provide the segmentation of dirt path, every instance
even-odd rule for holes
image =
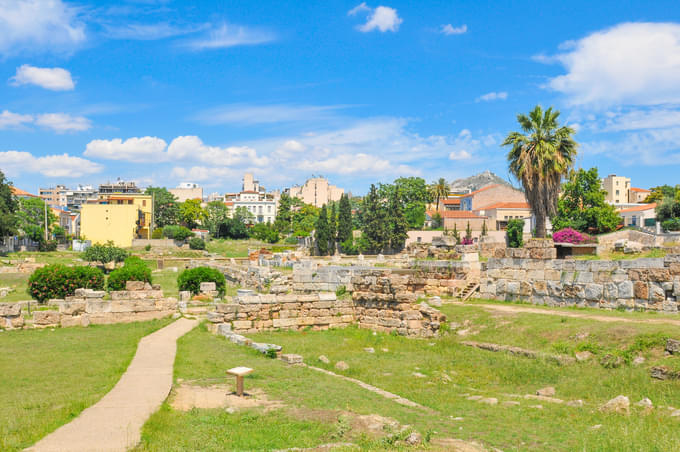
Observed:
[[[141,428],[151,414],[157,410],[168,395],[171,388],[177,339],[191,330],[198,324],[198,320],[180,319],[171,324],[141,339],[133,360],[114,388],[97,403],[83,411],[79,417],[53,432],[26,450],[35,452],[54,451],[84,452],[89,451],[124,451],[136,445],[140,441]]]
[[[465,306],[476,306],[487,310],[494,311],[512,313],[527,313],[567,317],[578,318],[582,318],[606,322],[634,323],[653,324],[666,324],[680,326],[680,319],[670,319],[666,318],[652,319],[638,319],[608,316],[576,312],[572,312],[542,309],[510,304],[506,305],[486,304],[469,304],[458,302],[451,302],[446,304]]]

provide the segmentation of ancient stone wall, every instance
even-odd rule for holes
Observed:
[[[36,269],[41,268],[48,264],[43,263],[39,263],[35,262],[35,258],[29,257],[28,258],[16,259],[4,259],[0,261],[0,273],[33,273]]]
[[[492,258],[488,260],[486,272],[481,279],[480,297],[499,300],[522,300],[536,304],[554,306],[591,306],[589,307],[639,309],[672,312],[677,312],[677,301],[680,296],[680,255],[675,254],[660,258],[635,259],[614,261],[541,259],[521,258]]]
[[[88,289],[77,289],[75,295],[61,299],[50,300],[49,305],[58,309],[33,311],[32,317],[25,317],[22,313],[22,303],[0,303],[0,328],[13,329],[31,325],[37,328],[60,326],[64,327],[75,326],[86,326],[90,324],[106,324],[145,321],[166,317],[175,313],[177,309],[177,300],[173,298],[164,298],[159,286],[151,286],[142,282],[129,281],[125,291],[116,291],[110,292],[110,300],[103,300],[107,292]]]
[[[289,292],[292,288],[292,279],[290,275],[273,269],[267,266],[259,267],[254,265],[246,266],[239,265],[235,262],[201,261],[192,261],[190,263],[191,268],[205,266],[218,269],[222,272],[229,283],[242,287],[275,294],[281,294]]]

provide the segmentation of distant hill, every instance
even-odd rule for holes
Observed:
[[[453,193],[474,191],[489,185],[496,184],[502,184],[512,186],[509,182],[503,179],[492,172],[488,170],[479,174],[464,178],[455,180],[450,183],[450,188]]]

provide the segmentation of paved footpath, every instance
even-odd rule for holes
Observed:
[[[52,452],[59,451],[78,452],[125,451],[137,445],[141,437],[141,428],[146,421],[160,406],[167,397],[172,386],[173,368],[176,351],[176,340],[195,327],[199,321],[181,318],[169,325],[141,339],[133,360],[114,388],[94,405],[84,410],[77,418],[53,432],[26,450],[33,452]]]

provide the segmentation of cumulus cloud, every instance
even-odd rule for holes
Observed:
[[[79,17],[79,9],[69,6],[60,0],[0,0],[0,54],[7,56],[28,53],[52,52],[59,53],[71,53],[86,41],[85,25]]]
[[[11,150],[9,151],[0,152],[0,162],[2,162],[2,169],[7,172],[10,176],[17,176],[24,173],[37,173],[47,177],[58,178],[76,178],[100,172],[103,169],[101,165],[85,159],[78,157],[71,156],[67,154],[59,155],[49,155],[40,157],[36,157],[28,152]]]
[[[10,83],[15,86],[30,84],[39,86],[46,89],[56,91],[73,90],[75,86],[69,71],[62,68],[40,68],[24,64],[17,68],[15,76],[10,79]]]
[[[129,23],[120,25],[104,25],[105,32],[108,37],[113,39],[128,40],[157,40],[186,34],[195,32],[206,27],[204,26],[181,27],[165,22],[147,24],[137,23]]]
[[[81,116],[73,116],[63,113],[51,113],[47,114],[41,114],[36,117],[35,123],[40,126],[52,129],[58,133],[81,131],[88,130],[91,126],[90,120]]]
[[[5,110],[0,113],[0,129],[4,129],[20,127],[26,124],[32,123],[34,119],[32,115],[24,115],[11,112],[7,110]]]
[[[506,100],[508,96],[508,92],[490,92],[480,96],[476,99],[476,102],[484,101],[485,102],[497,100]]]
[[[448,36],[449,35],[454,35],[463,34],[467,32],[467,25],[465,24],[459,27],[455,27],[450,24],[444,24],[446,25],[442,25],[440,29],[440,33]]]
[[[276,35],[270,31],[238,25],[232,25],[224,23],[220,26],[214,28],[209,31],[203,36],[185,42],[184,46],[193,50],[204,50],[226,48],[237,46],[264,44],[276,40]]]
[[[196,119],[207,124],[235,124],[248,125],[308,121],[329,120],[333,118],[333,112],[346,107],[342,105],[327,106],[278,104],[266,105],[236,104],[231,104],[207,110],[197,115]]]
[[[86,156],[111,160],[118,160],[134,162],[159,162],[167,159],[165,151],[167,144],[163,139],[149,136],[143,137],[135,137],[124,140],[118,138],[110,140],[93,140],[88,143],[84,152]]]
[[[168,147],[168,155],[173,159],[184,159],[191,157],[200,161],[213,164],[216,166],[228,166],[250,164],[257,166],[263,166],[269,163],[268,157],[259,157],[255,149],[245,146],[232,146],[224,148],[216,146],[206,146],[198,136],[181,136],[174,139]]]
[[[389,31],[396,32],[403,21],[398,15],[397,10],[393,8],[385,6],[379,6],[375,8],[372,8],[366,5],[366,3],[361,3],[349,11],[348,14],[353,16],[354,15],[362,13],[367,13],[367,22],[364,24],[357,27],[359,31],[366,32],[377,30],[384,32]]]
[[[680,103],[680,23],[623,23],[607,29],[593,33],[581,39],[564,43],[561,47],[564,51],[552,57],[537,57],[540,62],[557,62],[566,68],[566,73],[549,80],[547,87],[564,94],[572,105],[605,106],[620,104],[639,105],[654,105],[668,103]]]
[[[614,140],[596,140],[582,142],[580,148],[585,155],[603,155],[618,162],[624,166],[642,165],[649,166],[664,166],[680,164],[680,126],[662,129],[653,129],[624,133],[620,139]]]

